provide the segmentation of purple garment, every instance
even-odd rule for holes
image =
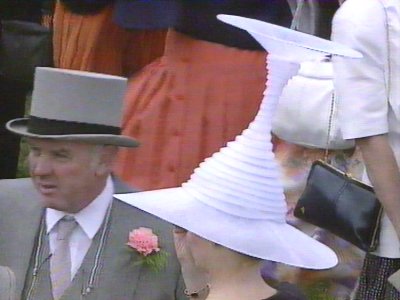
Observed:
[[[137,30],[146,29],[165,29],[175,25],[179,13],[179,4],[174,0],[134,0],[136,1],[128,0],[116,0],[113,18],[115,23],[124,28]]]
[[[264,51],[264,49],[245,31],[219,21],[216,17],[219,14],[225,14],[238,15],[246,17],[253,18],[286,27],[290,26],[292,17],[288,2],[280,0],[173,0],[166,1],[154,0],[117,0],[113,17],[115,22],[120,26],[127,29],[152,29],[173,27],[177,31],[197,39],[220,44],[241,49],[252,50],[259,50]]]

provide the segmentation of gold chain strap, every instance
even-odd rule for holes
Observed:
[[[328,163],[328,159],[330,140],[331,142],[330,137],[332,128],[333,118],[335,106],[335,91],[333,91],[331,96],[330,115],[329,113],[328,128],[327,134],[326,145],[324,155],[324,161]]]

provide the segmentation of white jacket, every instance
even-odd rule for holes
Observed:
[[[358,138],[387,133],[399,166],[400,164],[400,0],[346,0],[334,17],[332,29],[332,40],[345,44],[361,52],[365,56],[361,59],[347,60],[334,57],[335,86],[339,100],[339,111],[338,115],[344,138]],[[400,257],[400,245],[393,227],[386,215],[382,218],[382,229],[380,239],[380,244],[375,254],[390,258]]]

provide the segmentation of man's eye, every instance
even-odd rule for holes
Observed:
[[[39,156],[40,154],[40,150],[35,148],[30,148],[29,151],[31,155],[35,156]]]
[[[59,153],[55,153],[54,156],[55,158],[60,159],[68,159],[69,157],[70,156],[66,153],[61,152]]]

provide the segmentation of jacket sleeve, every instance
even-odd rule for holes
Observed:
[[[333,62],[335,78],[335,89],[339,100],[338,117],[341,125],[344,139],[359,138],[388,133],[388,106],[385,77],[385,66],[387,59],[387,40],[384,9],[377,0],[350,0],[345,2],[334,17],[332,28],[332,40],[344,44],[361,52],[364,58],[359,59],[351,59],[334,57]]]

